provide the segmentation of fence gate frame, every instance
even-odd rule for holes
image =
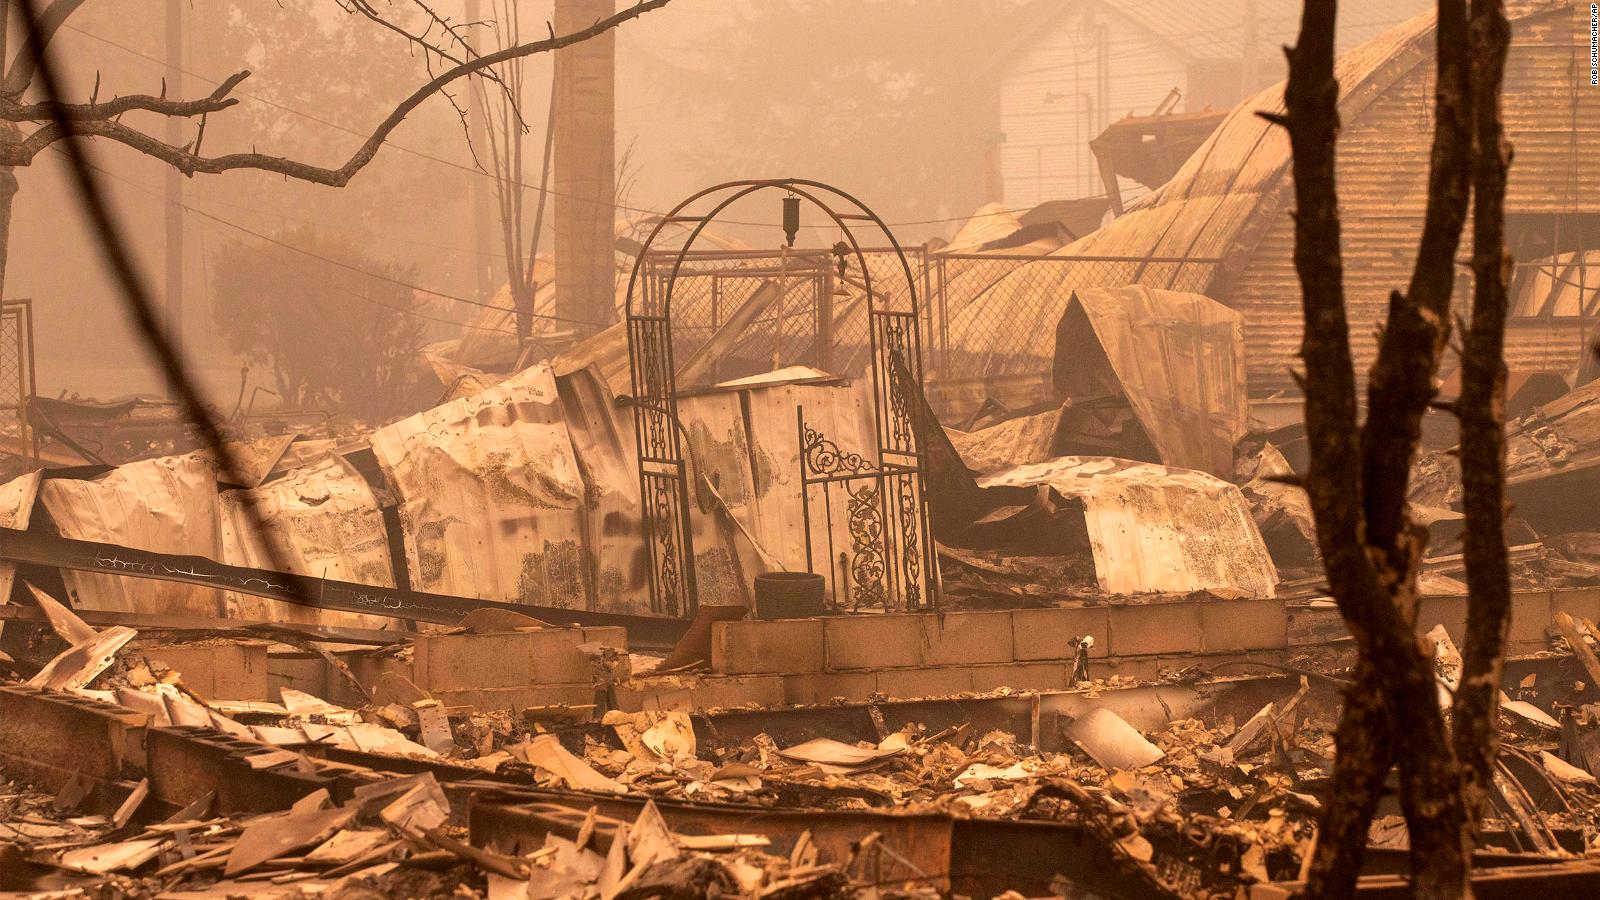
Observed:
[[[30,407],[37,388],[35,373],[32,299],[14,299],[0,302],[0,416],[15,417],[18,427],[18,450],[27,453],[31,462],[39,459],[39,436],[30,419]]]
[[[679,422],[671,311],[673,290],[682,266],[703,230],[729,205],[756,192],[770,190],[807,201],[837,225],[849,250],[838,255],[841,264],[853,256],[861,276],[867,306],[876,460],[853,450],[840,450],[827,436],[806,425],[804,408],[796,407],[800,441],[800,486],[805,519],[807,568],[814,572],[810,491],[820,486],[831,548],[833,506],[826,493],[838,484],[858,500],[847,510],[855,559],[848,562],[849,582],[859,593],[878,583],[885,608],[897,599],[907,609],[937,606],[939,583],[922,476],[923,454],[909,385],[922,385],[923,369],[917,278],[899,242],[881,218],[857,198],[832,185],[806,178],[736,180],[705,188],[685,198],[657,221],[634,260],[626,296],[626,322],[643,528],[648,555],[651,611],[672,616],[693,616],[697,603],[685,433]],[[880,309],[867,259],[848,222],[867,223],[889,240],[906,282],[905,309]],[[665,278],[639,277],[656,239],[668,224],[693,225]],[[706,214],[685,214],[693,203],[722,194]],[[841,459],[852,464],[848,471],[835,468]],[[867,487],[851,489],[850,483],[869,481]],[[837,211],[828,199],[846,207]]]

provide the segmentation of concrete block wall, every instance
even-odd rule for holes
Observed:
[[[595,692],[590,658],[578,649],[581,644],[596,643],[625,650],[627,646],[626,628],[618,627],[557,628],[515,632],[418,635],[414,643],[412,681],[446,705],[470,705],[483,710],[594,703]]]
[[[268,652],[271,642],[255,640],[215,640],[199,642],[166,644],[135,648],[137,653],[152,661],[158,661],[181,673],[183,685],[207,700],[276,700],[275,692],[269,691]]]
[[[783,703],[816,704],[838,698],[861,700],[879,694],[896,699],[912,699],[1009,688],[1020,691],[1066,690],[1078,637],[1092,635],[1091,674],[1110,674],[1104,662],[1120,656],[1169,664],[1185,655],[1274,650],[1287,647],[1288,616],[1281,600],[1230,600],[1226,601],[1183,601],[1115,606],[937,613],[839,616],[816,619],[717,623],[713,627],[712,674],[699,680],[703,692],[723,678],[760,679],[763,699],[772,693],[771,677],[781,679]],[[692,691],[673,702],[685,708],[714,708]],[[727,699],[728,688],[718,686],[719,699]]]
[[[846,616],[796,620],[726,622],[713,625],[712,671],[723,674],[799,674],[990,666],[1037,662],[1072,662],[1076,637],[1093,636],[1090,659],[1118,656],[1149,656],[1285,648],[1288,617],[1282,600],[1228,600],[1224,601],[1187,601],[1095,607]]]

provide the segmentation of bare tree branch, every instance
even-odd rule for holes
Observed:
[[[204,157],[183,148],[174,147],[113,120],[59,121],[43,127],[18,144],[0,146],[0,166],[26,165],[48,145],[69,136],[105,137],[168,163],[188,175],[218,173],[238,169],[255,169],[273,172],[294,178],[335,187],[343,186],[372,160],[394,129],[424,101],[454,81],[506,61],[556,50],[581,42],[650,11],[663,7],[671,0],[642,0],[635,4],[584,29],[550,39],[508,47],[455,66],[438,75],[402,101],[343,165],[335,168],[317,166],[277,156],[253,152]]]
[[[37,16],[36,25],[28,34],[0,85],[0,94],[12,97],[19,96],[30,84],[38,65],[39,54],[47,46],[64,23],[86,0],[55,0]]]
[[[51,121],[58,119],[77,120],[111,119],[131,111],[146,111],[174,117],[191,117],[219,111],[237,104],[239,100],[228,96],[236,86],[250,76],[250,71],[241,71],[227,78],[207,97],[184,101],[175,100],[144,94],[132,94],[114,98],[105,102],[74,104],[46,101],[30,104],[19,104],[13,99],[0,96],[0,119],[16,122]]]

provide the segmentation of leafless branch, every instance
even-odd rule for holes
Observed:
[[[451,67],[438,75],[400,102],[344,164],[338,167],[324,167],[255,152],[205,157],[183,148],[174,147],[113,120],[54,122],[41,128],[20,143],[0,147],[0,165],[27,165],[37,153],[56,141],[72,135],[107,138],[164,161],[188,175],[219,173],[237,169],[259,169],[306,181],[337,187],[343,186],[372,160],[394,129],[424,101],[456,80],[504,62],[555,50],[587,40],[647,12],[664,7],[671,0],[642,0],[635,4],[584,29],[550,39],[511,46]]]
[[[46,101],[23,105],[8,97],[0,96],[0,119],[16,122],[51,121],[64,118],[71,121],[111,119],[131,111],[146,111],[174,117],[191,117],[221,110],[237,104],[239,99],[227,96],[250,75],[250,71],[241,71],[227,78],[207,97],[187,101],[173,100],[145,94],[129,94],[103,102],[75,104]]]

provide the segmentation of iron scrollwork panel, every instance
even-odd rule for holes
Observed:
[[[635,394],[633,404],[640,475],[641,510],[647,547],[652,612],[675,616],[692,614],[696,605],[686,469],[681,438],[677,428],[669,324],[664,317],[635,316],[629,320],[630,360]]]
[[[832,578],[835,605],[854,609],[871,608],[915,610],[933,606],[936,593],[927,590],[927,520],[919,470],[905,466],[878,466],[858,452],[842,450],[834,441],[804,422],[803,410],[796,409],[800,432],[800,457],[808,568],[815,572],[815,545],[823,544],[830,569],[837,553],[841,561]],[[842,513],[847,546],[841,550],[835,546],[836,513]]]
[[[923,383],[919,334],[915,313],[874,311],[873,319],[874,374],[878,394],[876,401],[879,414],[879,445],[886,454],[913,455],[919,453],[912,407],[911,387]]]

